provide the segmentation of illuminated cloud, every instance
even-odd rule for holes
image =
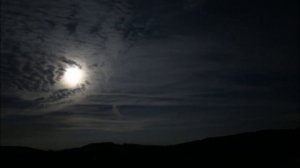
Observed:
[[[61,1],[55,2],[18,0],[13,2],[9,1],[3,1],[3,10],[1,10],[1,15],[6,20],[5,25],[0,28],[6,33],[1,33],[1,38],[4,42],[1,48],[1,96],[17,100],[22,104],[29,104],[16,111],[23,113],[30,113],[30,111],[52,111],[64,106],[72,104],[87,94],[89,89],[96,89],[100,87],[109,76],[111,63],[107,60],[113,59],[113,53],[106,53],[111,50],[115,51],[122,50],[122,46],[117,44],[122,38],[123,32],[130,16],[126,3],[117,3],[89,1],[88,2],[76,1]],[[79,83],[71,86],[71,82],[66,82],[70,67],[77,67],[81,69],[84,76]],[[4,113],[8,114],[15,113],[15,105],[5,100],[2,107],[5,108]]]

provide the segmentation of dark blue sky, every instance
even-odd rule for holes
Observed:
[[[52,0],[1,0],[1,145],[21,145],[49,149],[65,148],[83,145],[88,143],[110,141],[120,143],[161,144],[173,144],[201,139],[208,137],[265,129],[300,127],[299,90],[300,75],[299,64],[299,1],[243,0],[153,0],[149,1],[129,0]],[[75,89],[62,86],[61,81],[68,66],[78,66],[85,74],[84,79]]]

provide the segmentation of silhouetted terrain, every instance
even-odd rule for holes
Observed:
[[[99,143],[91,144],[82,147],[57,151],[46,151],[23,147],[1,146],[1,162],[12,163],[26,163],[30,162],[35,163],[39,162],[48,163],[53,163],[57,162],[74,164],[75,163],[91,163],[101,165],[107,164],[112,165],[135,164],[154,165],[159,162],[169,165],[174,165],[178,164],[185,165],[195,164],[200,165],[239,165],[242,167],[258,165],[259,166],[263,165],[268,166],[296,167],[300,165],[300,129],[295,129],[291,130],[273,130],[263,131],[211,138],[182,144],[167,146],[151,146],[128,144]]]

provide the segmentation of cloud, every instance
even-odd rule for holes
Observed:
[[[61,129],[65,130],[82,131],[84,130],[89,131],[93,130],[94,131],[99,131],[120,132],[126,132],[143,130],[146,124],[144,121],[140,121],[120,120],[115,120],[101,119],[93,117],[75,116],[71,116],[64,119],[65,126],[60,128]]]
[[[276,122],[290,122],[292,126],[297,120],[289,120],[293,117],[281,117],[283,113],[295,113],[299,108],[299,68],[298,27],[295,23],[299,16],[293,13],[298,5],[285,6],[289,11],[278,12],[279,4],[271,3],[275,6],[255,1],[247,3],[203,1],[190,0],[186,1],[162,0],[147,1],[131,0],[126,1],[116,0],[60,0],[52,1],[30,0],[3,0],[1,4],[1,112],[5,128],[7,135],[11,129],[18,138],[18,129],[25,127],[28,134],[33,130],[48,138],[60,133],[64,134],[64,138],[72,141],[73,137],[65,137],[77,132],[79,137],[90,137],[89,141],[100,132],[106,137],[106,132],[117,132],[112,137],[121,136],[120,132],[138,132],[132,138],[140,136],[144,139],[159,138],[163,141],[174,142],[174,138],[169,133],[173,131],[172,135],[178,139],[189,136],[198,138],[207,133],[235,127],[241,129],[245,121],[248,125],[244,127],[253,128],[252,122],[258,123],[255,127],[262,125],[274,126]],[[60,86],[60,80],[67,66],[78,66],[84,70],[87,78],[82,85],[72,89]],[[269,13],[261,5],[268,6]],[[31,139],[39,139],[33,135]],[[273,116],[274,120],[269,120]],[[176,132],[180,129],[181,133]]]
[[[113,106],[112,104],[112,112],[117,118],[121,119],[122,117],[122,115],[119,110],[118,106],[114,104]]]
[[[3,41],[1,48],[1,95],[14,98],[21,104],[31,104],[23,108],[28,112],[48,109],[50,112],[56,109],[55,107],[71,104],[81,96],[87,93],[89,89],[96,89],[101,86],[100,79],[103,84],[109,75],[110,60],[114,58],[118,51],[124,49],[122,39],[130,18],[130,13],[128,6],[125,2],[116,2],[112,3],[104,0],[99,3],[96,1],[64,1],[60,0],[56,2],[38,1],[18,0],[13,2],[9,1],[3,1],[2,5],[1,16],[3,16],[3,24],[1,24],[1,37]],[[67,66],[75,65],[86,70],[87,78],[79,87],[74,89],[62,88],[59,84]],[[14,103],[4,100],[5,108],[14,111]]]

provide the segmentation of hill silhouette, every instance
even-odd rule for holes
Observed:
[[[48,163],[91,163],[101,165],[112,165],[139,164],[154,165],[158,163],[163,163],[169,165],[212,165],[239,165],[243,167],[253,166],[257,165],[262,166],[269,166],[296,167],[300,165],[300,129],[278,130],[269,130],[232,135],[220,137],[209,138],[202,140],[185,143],[181,144],[165,146],[158,146],[127,144],[101,143],[89,144],[83,147],[54,151],[45,151],[26,147],[8,146],[1,146],[1,163],[35,163],[39,162]]]

